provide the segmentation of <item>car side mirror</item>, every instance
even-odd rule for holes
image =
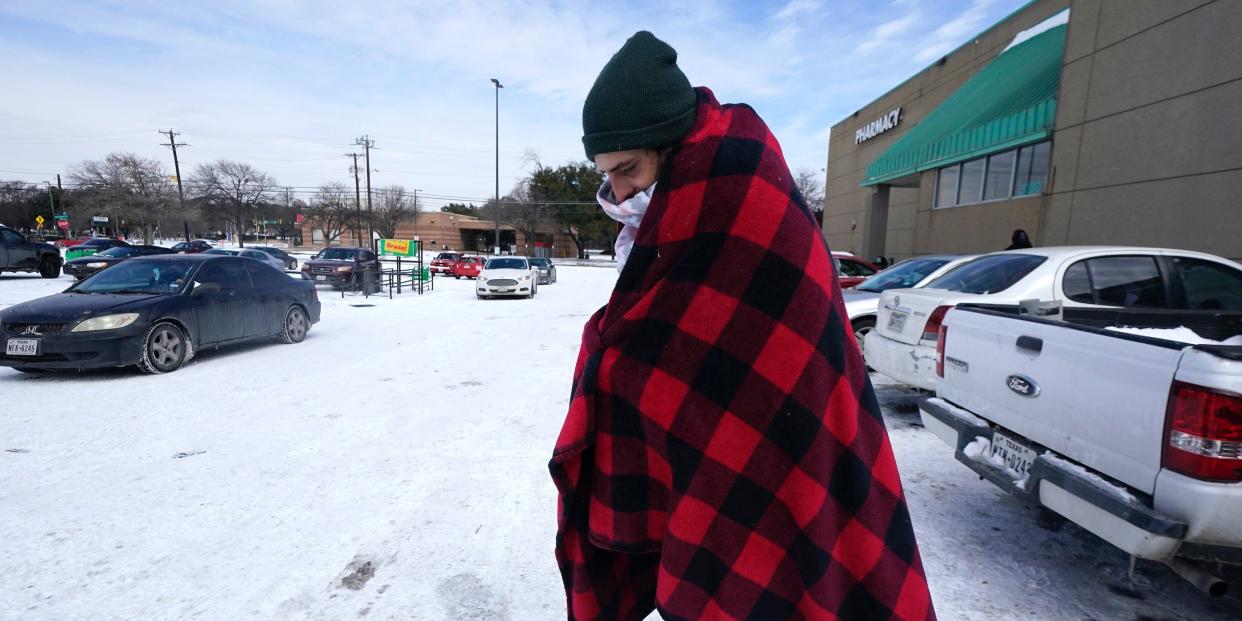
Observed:
[[[198,283],[192,291],[190,296],[195,297],[205,295],[211,293],[217,293],[221,291],[220,285],[216,283]]]

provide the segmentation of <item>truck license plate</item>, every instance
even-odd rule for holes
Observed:
[[[1001,433],[993,433],[991,445],[991,453],[993,458],[999,458],[1009,468],[1017,472],[1020,477],[1026,477],[1037,455],[1035,451]]]
[[[39,339],[8,339],[6,346],[6,355],[11,356],[38,356]]]
[[[900,311],[893,311],[890,315],[887,328],[890,332],[900,333],[904,329],[904,325],[908,316],[906,312]]]
[[[326,280],[326,276],[322,275],[317,275],[315,278],[316,281],[324,281]]]

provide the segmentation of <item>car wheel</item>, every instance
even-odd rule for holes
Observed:
[[[454,278],[460,280],[460,275],[454,274]]]
[[[39,270],[40,275],[44,278],[57,278],[60,274],[60,267],[55,257],[49,256],[45,256],[40,263]]]
[[[853,332],[861,352],[863,345],[863,341],[867,334],[874,330],[876,321],[875,317],[863,317],[852,322]]]
[[[489,296],[487,296],[480,294],[476,292],[476,297],[480,300],[484,300],[489,298]]]
[[[303,341],[310,327],[310,323],[304,310],[299,306],[291,306],[286,315],[283,329],[279,336],[282,342],[288,344],[299,343]]]
[[[143,372],[149,374],[160,374],[175,371],[183,364],[187,357],[188,348],[186,336],[176,325],[165,322],[156,324],[148,332],[144,342],[143,355],[138,365]]]

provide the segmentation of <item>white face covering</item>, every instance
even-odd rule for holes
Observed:
[[[618,267],[618,271],[622,271],[637,235],[638,229],[648,207],[656,185],[655,183],[619,204],[615,203],[611,184],[606,179],[597,192],[597,200],[607,215],[614,220],[623,224],[623,228],[616,240],[614,247]]]

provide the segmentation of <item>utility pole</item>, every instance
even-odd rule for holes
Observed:
[[[413,190],[414,194],[414,200],[413,204],[414,218],[415,238],[420,241],[420,252],[421,250],[421,240],[419,236],[418,222],[420,214],[420,210],[418,204],[418,194],[419,190],[416,188]]]
[[[355,232],[356,242],[360,241],[361,225],[361,211],[360,188],[358,160],[363,155],[356,153],[344,154],[353,158],[353,164],[351,171],[355,177],[356,201],[356,227]]]
[[[184,196],[181,175],[179,169],[179,161],[177,151],[178,146],[186,147],[190,145],[183,143],[176,143],[175,137],[179,134],[170,128],[167,132],[161,131],[157,132],[168,136],[170,142],[162,145],[171,147],[172,153],[174,160],[174,166],[177,183],[179,199],[179,205],[183,218],[183,225],[186,243],[190,241],[190,234],[188,226],[188,221],[185,216]],[[58,177],[58,186],[59,184],[59,175]]]
[[[495,171],[495,241],[494,253],[500,255],[500,232],[499,221],[500,209],[499,186],[499,151],[498,142],[499,136],[498,113],[498,98],[499,90],[504,87],[495,77],[490,80],[495,86],[495,144],[496,148]]]
[[[371,181],[371,169],[369,161],[369,153],[374,145],[374,140],[369,138],[369,135],[365,135],[355,140],[355,145],[364,147],[365,156],[366,176],[368,219],[368,247],[370,247],[374,238],[373,225],[372,198]]]

